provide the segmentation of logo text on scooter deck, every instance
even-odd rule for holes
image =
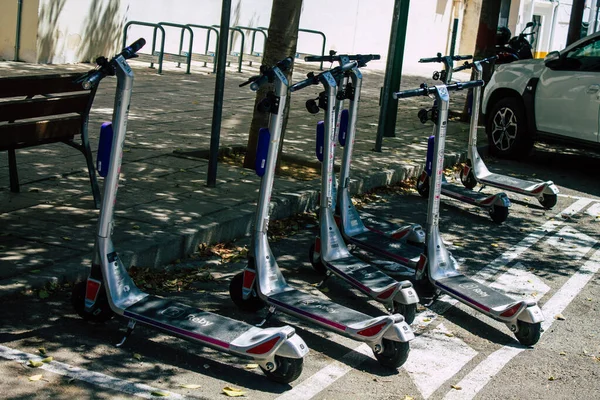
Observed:
[[[213,322],[211,322],[202,317],[199,317],[193,314],[189,314],[187,317],[188,321],[189,319],[190,321],[205,327],[209,326],[213,324]]]
[[[458,286],[464,289],[470,290],[476,293],[482,297],[487,297],[490,295],[484,291],[477,286],[480,286],[475,283],[463,283]]]

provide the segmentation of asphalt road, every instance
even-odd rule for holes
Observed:
[[[521,163],[498,160],[488,161],[488,168],[516,176],[552,179],[562,192],[553,211],[543,211],[535,199],[509,193],[513,202],[507,222],[501,225],[493,224],[485,212],[446,198],[442,204],[441,235],[467,275],[488,271],[493,287],[516,296],[537,299],[545,315],[543,336],[534,348],[522,348],[505,326],[459,304],[440,312],[450,300],[444,297],[429,309],[421,309],[413,328],[418,336],[412,343],[408,362],[397,371],[384,370],[361,344],[277,313],[269,325],[291,324],[311,348],[301,377],[290,386],[269,382],[258,369],[247,368],[248,362],[139,326],[122,348],[116,348],[126,325],[124,320],[114,319],[103,325],[85,324],[71,309],[69,288],[58,288],[43,299],[38,292],[3,301],[0,315],[0,392],[5,399],[38,398],[68,399],[79,398],[111,399],[158,396],[221,399],[223,387],[232,386],[244,391],[246,397],[256,399],[428,399],[553,399],[558,398],[595,399],[600,391],[600,285],[596,273],[600,266],[600,186],[598,182],[599,153],[569,150],[559,145],[538,145],[534,156]],[[319,277],[307,262],[307,251],[316,229],[312,224],[303,224],[298,232],[271,245],[290,284],[372,315],[382,315],[384,309],[333,277],[318,289]],[[240,262],[213,266],[215,280],[194,284],[194,289],[170,294],[178,299],[250,323],[258,323],[264,315],[238,312],[228,297],[228,281],[240,268]],[[425,223],[426,201],[415,193],[400,195],[388,190],[363,210],[397,221]],[[41,368],[32,368],[24,364],[34,355],[38,358],[40,346],[54,359]],[[182,385],[201,385],[193,390]],[[28,378],[42,374],[39,381]]]

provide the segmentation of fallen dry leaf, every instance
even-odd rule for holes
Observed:
[[[462,390],[462,387],[461,387],[457,385],[451,385],[451,388],[457,390]]]
[[[136,353],[134,353],[132,357],[137,360],[140,361],[142,360],[142,356],[140,354]]]
[[[28,363],[28,365],[34,368],[40,367],[44,365],[44,363],[40,361],[29,360]]]
[[[453,337],[456,336],[452,333],[448,332],[444,334],[446,335],[445,336],[449,337]]]
[[[45,358],[44,358],[40,361],[44,363],[49,363],[53,361],[53,357],[47,357]]]
[[[560,314],[555,315],[554,319],[555,318],[557,320],[563,321],[567,319],[563,316],[565,315],[563,315],[559,313]]]
[[[247,364],[245,367],[245,369],[255,369],[259,367],[259,365],[257,364]]]
[[[197,389],[201,387],[201,385],[197,384],[185,384],[180,386],[183,388],[190,389]]]
[[[168,397],[169,395],[169,393],[164,391],[157,390],[157,391],[150,392],[152,396],[161,397]]]
[[[29,381],[37,381],[41,380],[43,376],[42,374],[37,374],[39,375],[35,375],[28,377]]]
[[[40,354],[45,356],[46,354],[46,349],[44,347],[40,347],[39,349],[38,347],[38,350]]]
[[[240,389],[232,387],[226,387],[224,388],[223,389],[223,393],[230,397],[240,397],[245,395],[245,392]]]
[[[550,381],[554,381],[555,379],[555,377],[551,376],[547,379]]]

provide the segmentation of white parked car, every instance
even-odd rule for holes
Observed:
[[[546,137],[565,140],[572,144],[600,146],[599,135],[600,107],[600,31],[576,42],[559,52],[555,51],[548,54],[545,59],[537,59],[523,60],[498,66],[484,92],[482,110],[485,115],[486,129],[491,153],[500,156],[517,158],[529,154],[536,139]]]

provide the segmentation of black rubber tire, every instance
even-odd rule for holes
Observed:
[[[539,200],[541,205],[546,209],[550,209],[554,207],[557,203],[558,198],[556,194],[543,194],[543,199]]]
[[[265,304],[257,295],[253,295],[247,299],[244,299],[242,295],[243,281],[243,272],[240,272],[231,279],[229,287],[229,291],[230,297],[234,303],[240,310],[250,312],[256,312],[264,308]]]
[[[466,178],[464,175],[464,168],[460,173],[460,179],[462,183],[465,187],[469,189],[473,189],[477,184],[478,183],[475,177],[472,169],[471,168]]]
[[[527,121],[522,100],[516,97],[504,97],[497,101],[492,107],[486,122],[486,131],[488,139],[490,153],[499,157],[520,159],[528,155],[531,151],[534,145],[533,132],[528,132]],[[507,127],[507,116],[511,125]]]
[[[98,294],[97,299],[91,311],[89,312],[85,310],[85,300],[87,281],[80,281],[74,285],[72,292],[71,301],[73,307],[77,314],[83,319],[88,322],[103,323],[113,318],[115,314],[109,306],[106,290],[104,285],[102,285]]]
[[[379,354],[375,353],[375,357],[381,365],[387,368],[397,369],[405,363],[408,357],[410,349],[408,342],[400,342],[394,341],[387,339],[382,340],[383,351]]]
[[[276,371],[268,371],[261,367],[263,372],[267,378],[275,382],[286,384],[294,381],[301,375],[303,368],[303,358],[297,358],[299,359],[277,356],[276,354],[275,359],[277,366]]]
[[[398,313],[402,315],[408,324],[412,324],[414,321],[416,316],[417,304],[402,304],[398,302],[394,302],[394,313]]]
[[[419,194],[424,198],[428,198],[429,196],[429,182],[430,180],[428,175],[423,182],[422,184],[421,181],[421,176],[417,181],[417,188],[416,188]],[[427,174],[424,171],[423,174]]]
[[[509,208],[507,207],[494,205],[489,209],[489,214],[491,218],[495,223],[500,224],[504,222],[508,217],[509,213]]]
[[[327,273],[327,269],[325,265],[323,263],[320,258],[319,258],[315,260],[314,253],[315,255],[315,245],[313,242],[310,246],[309,251],[309,260],[314,270],[321,275],[325,276]]]
[[[529,323],[522,321],[517,320],[518,332],[515,332],[515,336],[520,343],[525,346],[532,346],[536,344],[539,340],[541,335],[541,323]]]

